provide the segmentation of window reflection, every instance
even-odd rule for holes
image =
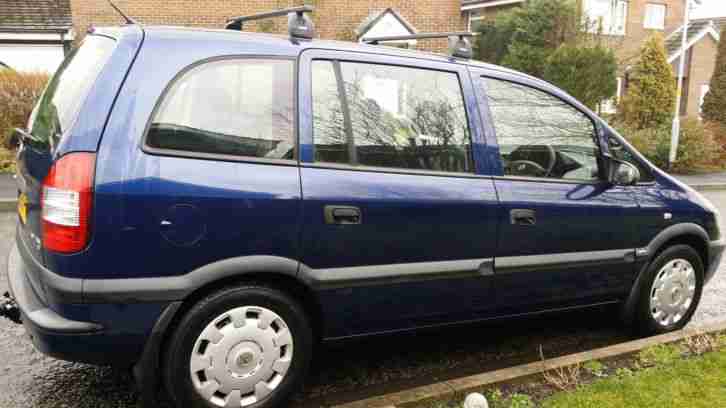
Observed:
[[[316,161],[370,166],[460,172],[473,172],[470,150],[470,138],[463,98],[456,74],[384,65],[326,61],[314,61],[312,70],[315,153]]]
[[[511,82],[488,78],[484,78],[490,111],[494,124],[506,175],[587,180],[595,180],[599,178],[595,127],[590,119],[581,112],[562,100],[539,90]]]
[[[291,61],[257,60],[215,62],[195,68],[174,84],[158,111],[150,128],[147,143],[153,147],[189,151],[266,158],[292,159],[294,145],[293,65]]]

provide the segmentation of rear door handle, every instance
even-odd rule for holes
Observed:
[[[536,225],[536,211],[529,209],[512,209],[510,212],[511,225],[517,225],[532,226]]]
[[[326,224],[348,225],[357,224],[361,224],[362,220],[361,211],[358,207],[346,206],[335,206],[329,205],[324,207],[324,216]]]

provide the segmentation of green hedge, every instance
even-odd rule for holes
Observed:
[[[39,98],[49,78],[48,74],[32,73],[21,73],[9,70],[0,70],[0,145],[8,148],[12,148],[9,138],[12,130],[17,127],[24,127],[27,123],[29,117],[36,102]]]
[[[702,122],[695,118],[688,118],[682,121],[676,162],[670,171],[677,172],[689,172],[710,169],[723,166],[720,159],[722,147],[716,140],[717,136],[712,128],[704,126]],[[615,127],[632,145],[652,162],[662,168],[667,168],[670,148],[671,132],[671,127],[666,125],[655,128],[638,129],[623,123],[615,123]]]

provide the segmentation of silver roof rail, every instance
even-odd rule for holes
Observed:
[[[451,56],[466,59],[471,59],[473,55],[472,47],[469,38],[473,37],[475,34],[471,32],[444,32],[442,33],[423,33],[399,36],[367,37],[362,39],[362,42],[373,45],[378,45],[385,42],[418,40],[423,39],[428,39],[449,38],[449,52]]]
[[[246,16],[241,16],[228,20],[225,26],[226,29],[241,31],[245,22],[284,16],[288,15],[288,30],[291,37],[297,38],[312,39],[315,34],[314,23],[304,14],[314,12],[314,7],[309,5],[301,6],[289,8]]]

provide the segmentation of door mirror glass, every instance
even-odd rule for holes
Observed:
[[[610,180],[613,184],[623,186],[628,186],[636,184],[640,178],[640,172],[636,167],[627,162],[615,159],[612,158],[610,166],[611,169]]]

